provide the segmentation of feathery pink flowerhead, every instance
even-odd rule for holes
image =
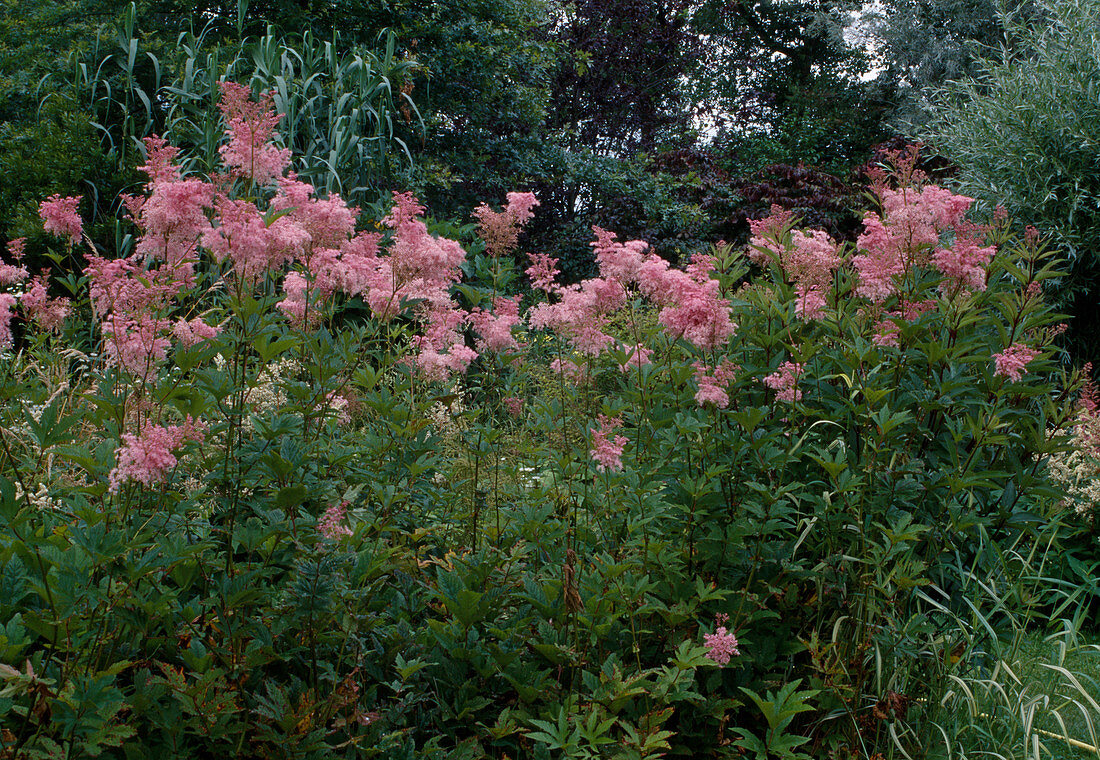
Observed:
[[[220,326],[210,326],[200,318],[195,318],[191,320],[187,320],[180,318],[173,324],[172,333],[183,347],[189,348],[212,339],[220,332]]]
[[[519,230],[513,217],[506,212],[498,212],[491,209],[485,204],[481,204],[474,210],[473,215],[479,222],[479,235],[485,243],[489,255],[495,258],[509,255],[518,245]]]
[[[283,174],[290,163],[291,151],[285,148],[281,149],[270,143],[275,129],[282,116],[274,112],[271,93],[264,93],[259,102],[252,101],[250,88],[233,82],[225,81],[220,84],[221,96],[218,105],[225,119],[230,140],[218,150],[225,163],[235,176],[250,178],[260,185],[267,184]]]
[[[750,240],[750,247],[747,254],[750,260],[760,266],[766,266],[771,259],[769,252],[777,259],[781,257],[783,250],[783,239],[790,227],[793,217],[792,211],[773,204],[767,217],[748,220],[752,236]]]
[[[723,666],[729,663],[731,656],[740,656],[739,643],[735,635],[729,632],[725,626],[718,626],[714,634],[704,634],[704,642],[708,650],[707,657],[719,665]]]
[[[288,177],[278,177],[279,191],[271,201],[270,210],[287,211],[290,218],[302,226],[310,236],[310,245],[313,249],[326,248],[336,249],[354,235],[358,209],[351,207],[337,194],[333,193],[324,198],[314,197],[314,186],[297,179],[293,171]]]
[[[361,295],[369,290],[373,278],[377,276],[379,263],[378,254],[381,235],[377,233],[360,232],[348,240],[341,243],[339,265],[336,269],[335,274],[337,288],[350,296]]]
[[[419,349],[413,361],[420,375],[426,380],[440,382],[445,382],[455,373],[460,374],[465,373],[471,362],[477,358],[477,352],[467,346],[457,343],[451,346],[444,352],[430,346],[423,342],[414,339],[414,343]]]
[[[726,387],[734,379],[739,368],[727,359],[723,359],[717,367],[711,368],[698,361],[693,364],[695,371],[694,377],[699,387],[695,399],[699,406],[712,405],[718,408],[726,408],[729,404],[729,399]]]
[[[180,149],[170,144],[167,140],[157,135],[143,138],[146,155],[146,164],[136,167],[150,178],[146,186],[150,188],[154,185],[161,182],[172,182],[180,178],[180,171],[175,161]]]
[[[865,215],[863,232],[858,239],[857,245],[863,252],[852,257],[852,264],[859,276],[856,294],[876,302],[882,302],[896,291],[896,279],[906,272],[907,262],[904,253],[902,240],[887,229],[877,214],[869,212]]]
[[[71,244],[79,243],[82,233],[82,223],[78,211],[78,206],[82,197],[67,197],[63,198],[58,194],[54,194],[48,199],[40,203],[39,213],[44,223],[45,230],[59,237],[68,238]]]
[[[899,347],[900,326],[892,319],[884,319],[875,324],[875,332],[871,338],[873,344],[880,347]],[[896,316],[892,312],[889,316]]]
[[[346,515],[347,502],[343,501],[327,508],[317,524],[318,531],[321,535],[330,540],[338,540],[342,537],[354,535],[352,531],[344,522]]]
[[[116,451],[116,467],[109,473],[110,493],[117,493],[122,483],[133,480],[148,486],[164,481],[178,462],[174,452],[188,441],[202,442],[206,428],[205,424],[188,416],[182,425],[159,426],[148,423],[143,427],[139,435],[123,434],[122,444]]]
[[[507,205],[505,210],[515,221],[520,226],[525,225],[534,215],[533,209],[540,205],[534,194],[529,192],[510,192],[506,194]]]
[[[602,414],[598,414],[598,426],[592,431],[592,447],[590,454],[597,463],[597,471],[612,470],[621,471],[623,467],[621,460],[621,455],[628,440],[625,436],[611,436],[612,432],[623,423],[620,417],[610,418]]]
[[[214,187],[198,179],[176,179],[154,179],[147,186],[149,193],[140,205],[132,204],[131,212],[137,225],[143,232],[134,252],[148,261],[165,261],[172,267],[182,267],[186,270],[185,277],[189,279],[192,266],[197,258],[197,248],[200,236],[211,227],[206,213],[214,204]],[[162,170],[161,177],[168,175]]]
[[[995,376],[1000,376],[1014,382],[1020,380],[1025,371],[1026,365],[1041,353],[1037,350],[1032,349],[1021,343],[1014,343],[1002,352],[993,355],[995,366]]]
[[[292,323],[298,326],[310,327],[318,323],[320,316],[320,306],[316,292],[311,299],[308,280],[298,271],[291,271],[285,277],[283,287],[286,297],[277,304],[276,308],[284,312]]]
[[[351,424],[350,402],[346,396],[336,391],[332,391],[326,394],[321,411],[332,416],[340,426],[346,426]]]
[[[269,225],[255,205],[246,201],[219,197],[216,201],[218,226],[205,229],[202,236],[202,243],[218,261],[231,258],[236,275],[247,281],[254,281],[267,271],[280,267],[302,253],[310,240],[309,233],[298,223],[284,216],[276,219]]]
[[[393,276],[399,285],[404,285],[418,279],[423,281],[422,287],[430,289],[450,286],[460,275],[460,267],[465,260],[465,252],[457,241],[431,236],[422,218],[425,209],[411,192],[401,193],[394,192],[394,204],[389,215],[383,219],[383,223],[393,229],[393,243],[389,260]]]
[[[805,321],[821,320],[825,314],[826,299],[820,290],[816,287],[799,287],[796,300],[795,311],[797,316]]]
[[[750,259],[762,267],[772,259],[779,265],[785,276],[803,289],[829,290],[834,274],[842,262],[837,244],[825,232],[818,230],[788,230],[793,213],[774,207],[772,215],[762,220],[750,220],[750,226],[754,233],[748,253]]]
[[[558,259],[552,257],[547,254],[537,253],[528,253],[527,257],[531,264],[525,271],[530,279],[532,287],[547,293],[553,292],[556,288],[556,277],[560,272],[557,267]]]
[[[710,276],[715,264],[714,256],[695,253],[685,270],[672,269],[665,260],[653,255],[646,257],[638,269],[637,278],[641,292],[664,307],[658,315],[658,321],[677,338],[683,338],[703,350],[714,350],[727,343],[737,327],[732,320],[728,301],[721,297],[719,282]]]
[[[521,416],[524,403],[524,399],[517,397],[507,397],[501,400],[511,416],[517,418]]]
[[[616,279],[591,278],[579,284],[559,288],[557,292],[560,299],[557,303],[541,303],[529,310],[528,321],[531,327],[537,329],[551,328],[558,334],[569,339],[575,350],[593,356],[598,355],[614,343],[614,338],[602,331],[606,322],[605,315],[624,305],[626,301],[626,292]]]
[[[24,257],[26,242],[25,236],[9,240],[7,248],[9,253],[15,261],[21,261]]]
[[[882,216],[872,212],[865,214],[864,229],[856,244],[862,251],[851,260],[859,275],[858,294],[879,303],[896,292],[897,280],[913,265],[924,266],[930,261],[930,252],[938,246],[941,232],[951,229],[966,230],[965,214],[974,200],[931,184],[918,191],[913,188],[895,190],[879,187],[883,210]],[[954,251],[940,250],[936,255],[939,260],[935,262],[949,277],[974,284],[980,278],[976,268],[985,254],[973,245]],[[980,276],[984,288],[984,272]]]
[[[52,332],[60,329],[69,313],[70,309],[70,299],[63,297],[49,298],[47,294],[47,278],[45,274],[41,274],[32,281],[31,286],[20,299],[20,304],[26,317],[37,323],[42,329]]]
[[[494,301],[493,312],[484,311],[475,306],[469,315],[469,320],[477,334],[477,351],[492,351],[497,352],[518,347],[518,343],[512,333],[512,328],[520,323],[519,308],[520,297],[507,298],[498,296]]]
[[[728,302],[718,296],[718,282],[713,282],[680,289],[673,304],[662,309],[657,320],[674,335],[683,338],[702,350],[715,350],[726,344],[735,332],[736,326],[732,320]]]
[[[562,359],[554,358],[548,365],[550,370],[564,379],[573,385],[579,385],[585,382],[587,377],[584,365],[575,362],[569,359]]]
[[[444,383],[454,373],[464,373],[472,361],[477,358],[478,353],[465,345],[463,336],[459,328],[467,319],[467,313],[456,308],[450,298],[440,297],[426,307],[421,307],[421,318],[425,321],[424,333],[413,337],[412,344],[419,351],[411,360],[423,378]]]
[[[113,313],[101,325],[104,338],[104,348],[109,364],[121,367],[138,379],[148,381],[166,357],[171,342],[162,336],[173,329],[170,321],[143,315],[136,319]]]
[[[184,287],[185,282],[175,277],[173,271],[162,269],[146,270],[135,258],[107,259],[91,254],[86,256],[88,264],[84,271],[89,280],[89,296],[95,315],[101,317],[111,313],[132,315],[161,308]]]
[[[0,286],[13,285],[23,282],[29,275],[27,268],[24,266],[17,266],[0,263]]]
[[[976,234],[959,234],[951,247],[937,249],[932,257],[933,263],[946,278],[940,285],[941,291],[951,293],[963,290],[984,291],[986,287],[986,268],[996,253],[996,246],[981,246]]]
[[[762,381],[766,386],[776,391],[776,400],[792,403],[800,401],[802,397],[802,391],[798,389],[797,384],[805,366],[805,364],[788,361],[781,364],[777,371],[765,377]]]
[[[785,272],[794,282],[805,287],[826,290],[831,287],[834,274],[843,261],[838,252],[838,245],[825,232],[818,230],[801,231],[793,230],[791,234],[792,249],[782,254],[781,263]]]
[[[17,301],[14,295],[7,293],[0,293],[0,349],[9,348],[13,345],[13,337],[11,327],[11,321],[14,315],[13,309],[15,308]]]
[[[715,264],[714,256],[696,253],[684,270],[671,268],[668,263],[658,256],[648,255],[638,268],[638,286],[642,293],[663,307],[656,320],[676,338],[681,338],[706,351],[715,350],[726,343],[737,328],[730,316],[729,302],[721,296],[718,281],[710,276]]]
[[[597,239],[591,245],[594,249],[601,277],[615,279],[624,284],[632,284],[637,281],[645,256],[648,244],[640,240],[617,242],[615,234],[596,226],[592,227]]]

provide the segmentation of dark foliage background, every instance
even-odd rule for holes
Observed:
[[[591,226],[650,241],[663,256],[676,261],[721,240],[743,244],[749,218],[760,217],[774,204],[795,210],[807,223],[847,239],[867,206],[863,168],[881,159],[874,146],[893,144],[939,112],[934,90],[952,79],[973,79],[976,89],[958,89],[961,114],[1001,55],[1027,56],[1043,47],[1021,30],[1041,28],[1058,14],[1042,3],[1001,6],[989,0],[889,0],[871,12],[851,0],[722,2],[675,0],[467,0],[463,2],[275,1],[182,3],[177,0],[47,0],[29,5],[4,0],[0,35],[0,234],[31,237],[31,260],[39,252],[35,200],[53,192],[85,195],[93,237],[107,248],[117,243],[112,225],[96,226],[137,183],[138,138],[169,129],[172,95],[165,90],[188,64],[179,43],[192,31],[193,61],[212,55],[223,77],[227,60],[270,32],[301,54],[303,31],[338,50],[388,52],[403,74],[392,77],[386,159],[377,163],[356,202],[370,206],[394,189],[415,190],[439,218],[468,223],[474,205],[514,190],[536,191],[542,206],[523,246],[558,256],[567,277],[591,273]],[[1092,217],[1065,218],[1066,204],[1029,205],[1015,207],[1079,259],[1075,273],[1093,271],[1078,241],[1091,239]],[[936,147],[962,166],[960,177],[978,177],[967,191],[990,198],[1005,193],[974,152],[941,139]],[[1063,306],[1085,322],[1094,299],[1091,274],[1069,282]],[[1079,152],[1076,137],[1057,139],[1054,122],[1042,127],[1038,142]],[[1007,142],[1006,166],[1019,165],[1024,142]],[[104,93],[116,106],[103,109]]]

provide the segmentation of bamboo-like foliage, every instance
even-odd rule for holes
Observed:
[[[205,31],[180,33],[173,51],[143,50],[133,5],[113,40],[99,40],[90,54],[73,61],[73,83],[77,98],[94,113],[94,124],[121,165],[132,164],[142,137],[157,133],[182,148],[186,168],[210,172],[218,163],[217,149],[224,135],[217,114],[218,82],[227,79],[250,84],[255,92],[271,92],[277,112],[283,115],[279,130],[284,143],[295,155],[294,171],[319,189],[362,201],[373,197],[402,166],[412,163],[412,156],[399,128],[417,129],[421,116],[405,85],[418,67],[417,62],[399,58],[392,32],[379,38],[376,50],[364,45],[343,46],[339,37],[323,41],[308,30],[300,35],[279,35],[270,27],[265,35],[225,45],[210,44]]]
[[[990,564],[980,571],[977,564],[958,563],[941,584],[929,584],[917,593],[920,604],[913,617],[882,627],[869,657],[872,693],[880,695],[907,695],[898,703],[884,696],[876,708],[882,716],[891,757],[998,758],[1068,758],[1100,756],[1100,687],[1092,676],[1100,649],[1081,628],[1088,626],[1090,587],[1072,584],[1050,575],[1051,547],[1060,528],[1053,522],[1043,534],[1000,546],[982,529],[975,538]]]

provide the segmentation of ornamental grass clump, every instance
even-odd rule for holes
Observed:
[[[268,99],[222,84],[223,162],[211,176],[187,175],[167,141],[146,140],[144,194],[126,201],[134,242],[116,253],[83,248],[76,198],[47,200],[42,217],[82,270],[51,279],[22,270],[18,243],[0,273],[0,336],[8,353],[0,375],[0,757],[571,757],[935,755],[957,740],[972,754],[1031,742],[1026,724],[995,736],[967,728],[953,689],[988,674],[1001,643],[1056,620],[1080,621],[1095,597],[1093,528],[1059,486],[1070,426],[1080,446],[1090,417],[1076,408],[1082,374],[1057,371],[1059,322],[1042,295],[1058,264],[1035,236],[1014,239],[1005,220],[970,221],[970,199],[927,183],[901,161],[900,184],[876,183],[879,204],[852,248],[779,214],[757,223],[747,256],[723,246],[678,265],[603,229],[593,229],[596,277],[563,283],[554,258],[521,250],[537,199],[514,192],[501,212],[479,206],[476,225],[441,227],[411,193],[397,192],[377,220],[292,175]]]

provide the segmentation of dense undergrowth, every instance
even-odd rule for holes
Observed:
[[[133,234],[111,255],[85,246],[76,199],[51,198],[41,212],[67,274],[50,280],[21,269],[18,241],[0,274],[0,337],[9,350],[3,365],[0,573],[0,757],[537,757],[1036,757],[1051,740],[1028,716],[1094,709],[1096,689],[1064,667],[1065,700],[1040,706],[1008,676],[1014,643],[1051,625],[1073,639],[1095,611],[1094,548],[1088,486],[1096,471],[1095,401],[1080,373],[1060,370],[1056,340],[1062,328],[1042,294],[1059,266],[1036,235],[1013,238],[1006,220],[968,221],[969,199],[927,183],[906,155],[872,179],[880,211],[866,215],[856,246],[841,246],[780,212],[755,222],[748,253],[722,247],[676,267],[635,242],[595,229],[597,277],[567,286],[556,281],[554,260],[534,253],[515,267],[523,226],[538,209],[532,194],[510,194],[503,210],[479,207],[475,225],[437,225],[460,241],[430,233],[416,198],[396,193],[389,215],[373,221],[285,173],[289,154],[270,141],[278,119],[242,87],[223,84],[221,109],[227,131],[219,175],[181,175],[172,145],[147,139],[145,195],[128,202]]]

